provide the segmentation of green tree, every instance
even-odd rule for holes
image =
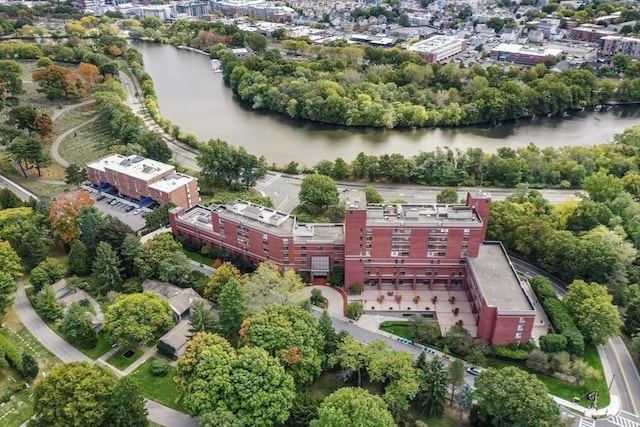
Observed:
[[[369,186],[367,186],[362,189],[365,193],[366,201],[367,204],[374,204],[383,203],[384,199],[380,194],[376,188]]]
[[[145,132],[139,136],[136,142],[141,145],[145,149],[147,157],[154,160],[165,163],[172,159],[173,154],[166,142],[158,132]]]
[[[473,404],[473,390],[468,383],[464,383],[456,395],[456,401],[459,420],[461,419],[463,414],[469,412]]]
[[[70,343],[86,349],[94,348],[97,344],[98,338],[93,326],[90,314],[86,311],[86,307],[74,302],[68,310],[60,325],[60,331]]]
[[[301,188],[299,194],[299,198],[302,203],[309,203],[318,207],[325,208],[331,205],[337,205],[339,201],[339,196],[336,184],[332,179],[326,176],[317,174],[306,175],[301,184]]]
[[[174,325],[171,306],[155,292],[145,292],[138,294],[122,295],[117,298],[114,303],[106,309],[103,329],[112,340],[123,348],[130,348],[138,344],[148,345],[156,338],[158,333],[169,329]]]
[[[134,262],[140,251],[141,245],[137,236],[133,234],[127,234],[124,239],[120,248],[121,265],[125,276],[128,277],[134,277],[137,273],[137,269]]]
[[[63,314],[62,309],[57,300],[55,292],[50,285],[45,285],[40,292],[35,295],[34,306],[39,313],[46,319],[52,321],[62,318]]]
[[[394,427],[396,424],[384,401],[380,397],[372,395],[367,391],[360,388],[340,388],[325,398],[318,411],[318,419],[311,422],[310,427]]]
[[[0,320],[5,316],[7,309],[13,305],[14,298],[13,296],[17,288],[15,280],[9,273],[0,270]]]
[[[11,246],[21,258],[26,268],[31,269],[45,259],[51,246],[50,231],[46,224],[45,218],[39,214],[34,213],[27,215],[21,215],[10,218],[0,228],[0,236],[9,242]]]
[[[0,111],[7,105],[15,105],[18,101],[18,96],[23,93],[22,78],[22,67],[16,61],[10,60],[0,60]]]
[[[339,337],[335,330],[333,326],[331,317],[329,315],[327,310],[323,310],[323,312],[318,322],[318,327],[322,334],[324,338],[324,349],[323,354],[329,357],[335,353],[338,347]]]
[[[160,261],[156,275],[160,280],[178,285],[184,287],[190,285],[190,274],[192,270],[189,259],[182,251],[177,251]]]
[[[93,270],[99,292],[105,296],[109,291],[117,291],[121,288],[123,281],[119,258],[109,243],[102,241],[97,245],[96,252],[96,256],[93,265]]]
[[[423,377],[417,399],[423,415],[430,417],[441,417],[444,413],[444,408],[447,397],[447,371],[441,359],[436,357],[427,362],[423,369]]]
[[[39,371],[39,367],[37,361],[32,354],[31,354],[23,350],[22,357],[22,364],[21,375],[26,379],[31,380],[35,379]]]
[[[43,289],[44,286],[50,285],[54,284],[49,274],[44,268],[37,266],[31,270],[29,277],[29,281],[36,293]]]
[[[454,204],[459,202],[457,192],[454,188],[449,187],[443,189],[436,197],[437,203],[448,204]]]
[[[200,427],[244,427],[246,426],[244,422],[241,418],[229,411],[221,407],[217,407],[213,412],[206,413],[198,417],[198,423]]]
[[[218,300],[218,329],[221,335],[231,340],[237,337],[241,326],[247,312],[244,291],[241,285],[234,278],[230,278],[223,287]]]
[[[91,265],[89,252],[85,244],[80,240],[75,240],[71,245],[69,256],[69,272],[76,275],[83,276],[90,274],[91,270]]]
[[[251,49],[255,52],[260,53],[264,52],[267,46],[267,38],[261,34],[257,32],[249,32],[245,34],[244,40],[245,46]]]
[[[324,298],[320,289],[312,289],[311,292],[309,300],[311,304],[320,307],[324,307]]]
[[[300,292],[305,285],[300,276],[292,269],[286,271],[281,273],[278,266],[273,262],[267,261],[259,264],[258,267],[244,285],[247,301],[247,305],[255,309],[266,306],[270,304],[293,305],[301,303],[304,299],[304,293]]]
[[[0,240],[0,271],[5,272],[9,274],[14,278],[18,277],[22,277],[23,273],[22,274],[23,269],[21,263],[20,258],[16,252],[11,246],[9,242],[3,241]]]
[[[342,180],[343,179],[348,178],[350,172],[349,167],[345,160],[339,157],[334,161],[334,165],[332,173],[332,177],[338,180]]]
[[[272,356],[278,358],[295,380],[297,384],[309,384],[321,373],[324,356],[322,352],[324,348],[324,340],[314,317],[308,312],[296,306],[269,305],[244,321],[240,331],[241,341],[244,345],[260,347],[264,349]]]
[[[65,183],[72,185],[76,185],[79,190],[80,185],[88,180],[88,174],[86,168],[79,165],[73,163],[65,168]]]
[[[190,313],[189,322],[191,326],[189,332],[194,335],[200,332],[214,333],[217,329],[217,324],[216,319],[212,311],[207,308],[202,301],[195,301],[190,308]]]
[[[227,407],[245,421],[247,425],[273,426],[280,425],[289,417],[289,411],[296,394],[294,381],[281,365],[262,348],[243,348],[238,353],[237,359],[233,362],[230,383],[233,391],[231,396],[225,400]]]
[[[55,368],[39,381],[34,390],[34,404],[35,416],[29,422],[29,426],[38,427],[63,426],[102,426],[107,417],[110,408],[108,404],[113,388],[117,382],[117,377],[107,367],[81,362],[74,362],[61,365]]]
[[[240,271],[231,262],[223,262],[216,270],[211,277],[205,289],[204,294],[210,301],[216,302],[222,289],[227,282],[231,279],[241,282],[245,281],[241,277]]]
[[[149,422],[147,418],[148,412],[145,406],[145,402],[137,387],[135,380],[129,376],[123,376],[116,384],[113,388],[107,404],[107,410],[105,420],[102,425],[106,426],[127,427],[141,427],[148,426]]]
[[[7,209],[19,207],[23,206],[23,201],[8,188],[3,188],[0,192],[0,207],[3,209]]]
[[[465,382],[465,368],[464,364],[461,360],[456,358],[449,366],[447,369],[447,380],[449,385],[451,389],[450,406],[453,405],[455,393],[458,388],[462,386]]]
[[[590,199],[596,202],[609,202],[624,192],[624,184],[620,178],[601,170],[598,173],[591,175],[584,179],[582,186],[584,190],[588,192]]]
[[[353,302],[348,304],[347,309],[347,316],[351,319],[357,320],[362,314],[363,312],[363,306],[361,302]]]
[[[475,391],[473,395],[477,402],[478,413],[479,419],[487,425],[502,427],[518,426],[525,427],[554,426],[559,425],[560,419],[558,407],[548,394],[546,386],[533,375],[515,367],[507,367],[502,369],[489,368],[481,373],[475,380]]]
[[[574,318],[578,327],[586,339],[595,344],[604,344],[611,336],[619,334],[619,330],[622,323],[617,307],[612,304],[613,297],[608,292],[606,287],[597,283],[593,283],[588,284],[581,280],[574,280],[569,286],[566,294],[562,301],[567,310]]]
[[[155,236],[143,244],[135,261],[135,265],[138,269],[142,278],[146,278],[157,277],[161,261],[170,257],[176,252],[181,250],[182,245],[174,240],[170,233],[163,233]]]

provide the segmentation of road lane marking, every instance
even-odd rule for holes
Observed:
[[[621,372],[622,372],[622,379],[628,396],[632,396],[632,393],[630,391],[630,387],[628,381],[626,377],[626,371],[621,363],[616,347],[612,342],[611,348],[614,354],[614,356]],[[634,412],[637,413],[638,411],[635,402],[630,398],[630,403]]]

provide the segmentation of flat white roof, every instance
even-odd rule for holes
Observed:
[[[450,36],[436,36],[409,46],[408,50],[412,51],[423,52],[429,52],[436,51],[442,48],[459,44],[464,40],[459,38]]]
[[[170,176],[159,180],[149,185],[149,188],[152,189],[158,190],[165,193],[169,193],[178,188],[188,185],[192,181],[196,179],[192,177],[185,174],[175,173]]]
[[[556,56],[562,54],[563,50],[558,48],[544,47],[532,47],[525,45],[516,44],[502,43],[493,48],[492,51],[496,51],[512,53],[517,53],[529,55],[544,56],[549,56],[547,55]]]
[[[89,167],[104,172],[107,168],[122,174],[147,181],[152,178],[174,170],[173,166],[150,159],[145,158],[135,155],[127,156],[123,156],[119,154],[113,154],[86,165]]]

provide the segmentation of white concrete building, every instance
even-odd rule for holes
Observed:
[[[450,36],[445,36],[439,35],[414,44],[408,47],[409,52],[410,51],[416,52],[429,62],[436,62],[444,60],[466,50],[467,46],[466,40]]]

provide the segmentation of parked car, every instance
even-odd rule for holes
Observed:
[[[130,205],[131,206],[127,206],[125,209],[126,212],[130,212],[135,209],[135,207]]]
[[[105,199],[106,196],[102,195],[99,195],[96,199],[97,201],[101,201],[101,200]]]
[[[137,215],[141,213],[142,211],[142,209],[141,208],[137,208],[133,213],[135,215]]]
[[[112,199],[109,203],[111,205],[115,205],[120,202],[116,199]]]
[[[480,368],[473,366],[466,368],[467,373],[468,373],[475,376],[479,375],[482,371]]]

